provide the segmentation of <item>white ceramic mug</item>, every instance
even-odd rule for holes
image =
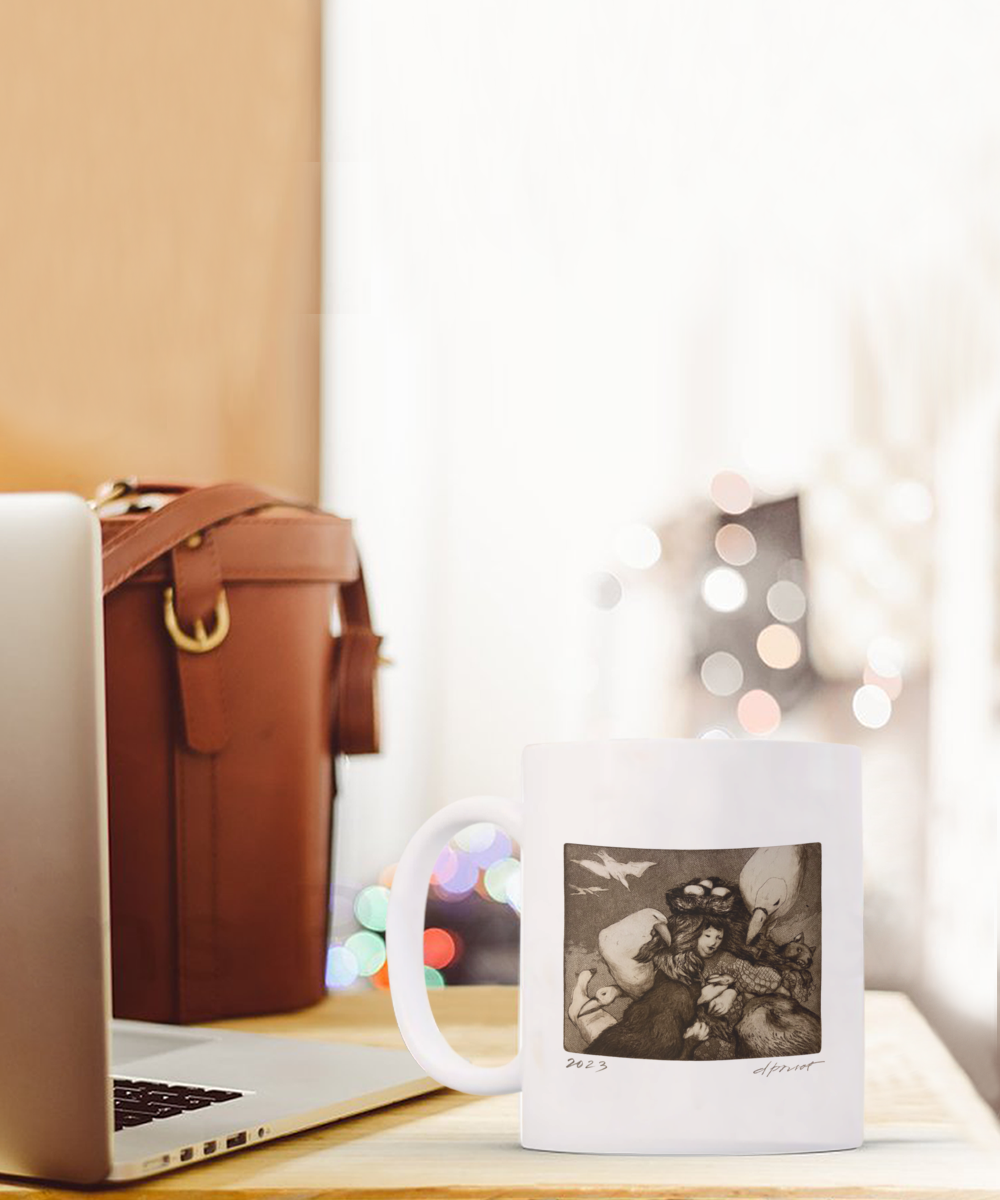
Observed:
[[[521,1091],[521,1142],[525,1148],[604,1153],[781,1153],[855,1148],[863,1141],[863,965],[860,754],[855,747],[823,744],[708,740],[625,740],[528,746],[523,757],[524,803],[482,796],[458,801],[437,812],[415,835],[399,863],[392,886],[387,930],[391,992],[399,1026],[410,1052],[430,1075],[449,1087],[476,1094]],[[494,822],[522,845],[520,1051],[502,1067],[475,1067],[450,1048],[435,1024],[424,983],[422,937],[427,890],[434,862],[449,838],[475,822]]]

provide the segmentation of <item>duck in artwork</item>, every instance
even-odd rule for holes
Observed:
[[[746,945],[752,944],[766,927],[770,929],[781,915],[791,908],[798,896],[804,864],[804,848],[800,845],[764,847],[757,850],[744,865],[739,881],[739,889],[750,918],[746,936]]]
[[[618,1022],[607,1010],[608,1006],[622,994],[618,986],[608,985],[597,989],[593,997],[588,994],[589,985],[595,971],[588,969],[580,972],[568,1012],[569,1018],[584,1037],[588,1045],[592,1041],[604,1030]]]

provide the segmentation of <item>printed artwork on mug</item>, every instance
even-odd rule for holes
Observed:
[[[747,1059],[816,1054],[821,1049],[821,844],[807,844],[698,851],[570,844],[564,847],[565,925],[565,1050],[594,1056],[679,1060]]]

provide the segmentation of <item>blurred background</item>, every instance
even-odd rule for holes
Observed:
[[[382,675],[385,753],[342,765],[330,986],[384,986],[384,907],[393,865],[411,832],[437,806],[471,792],[518,793],[520,749],[526,742],[600,736],[784,737],[854,742],[864,749],[868,984],[909,992],[992,1103],[1000,1106],[997,1054],[997,807],[1000,766],[1000,94],[994,70],[1000,11],[988,3],[721,4],[706,10],[666,3],[305,0],[6,0],[0,11],[0,480],[5,490],[57,486],[87,492],[105,476],[252,479],[354,516],[390,667]],[[519,897],[517,846],[490,826],[469,829],[441,855],[428,908],[427,974],[434,984],[516,980]]]

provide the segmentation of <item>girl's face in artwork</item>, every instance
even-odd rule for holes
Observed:
[[[706,959],[717,951],[723,940],[723,931],[716,926],[708,925],[702,932],[696,944],[696,950],[699,956]]]

